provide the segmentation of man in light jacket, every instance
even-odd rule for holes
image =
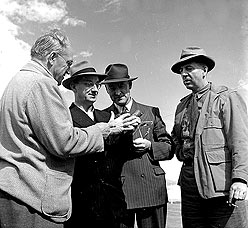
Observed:
[[[124,116],[107,123],[99,123],[86,128],[79,128],[73,127],[71,116],[66,104],[58,87],[72,64],[72,55],[69,40],[59,30],[54,30],[38,38],[31,50],[31,61],[24,66],[9,83],[3,94],[0,104],[0,217],[0,227],[15,228],[39,228],[44,227],[48,228],[63,227],[62,223],[71,216],[71,187],[74,165],[74,156],[84,155],[92,153],[100,153],[104,151],[104,139],[110,135],[132,128],[137,122],[137,118]]]
[[[247,202],[245,199],[247,193],[248,173],[248,119],[246,106],[244,101],[236,91],[223,86],[214,86],[207,78],[208,73],[215,67],[215,61],[207,55],[203,49],[198,47],[188,47],[182,51],[180,60],[173,65],[171,69],[175,73],[181,75],[184,86],[193,92],[182,99],[176,110],[174,127],[172,132],[172,136],[176,145],[176,155],[179,160],[183,162],[179,180],[179,185],[181,186],[182,208],[182,219],[183,227],[188,228],[207,228],[211,227],[228,228],[244,228],[248,227],[247,213]]]

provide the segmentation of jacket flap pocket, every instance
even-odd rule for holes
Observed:
[[[220,119],[218,118],[210,117],[209,119],[208,117],[205,128],[222,128],[222,124]]]
[[[229,152],[224,150],[223,148],[223,150],[211,151],[206,152],[206,155],[209,163],[217,163],[215,164],[226,162],[231,162],[231,156]]]

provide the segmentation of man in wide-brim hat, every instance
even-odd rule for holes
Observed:
[[[245,199],[247,193],[248,173],[248,118],[245,103],[237,91],[232,90],[225,86],[214,86],[207,78],[209,72],[214,68],[215,64],[214,60],[200,47],[188,47],[182,50],[180,58],[170,69],[175,73],[181,75],[184,85],[192,92],[181,100],[176,109],[174,125],[172,132],[172,136],[176,146],[176,155],[179,161],[183,162],[180,174],[179,183],[181,190],[181,196],[182,208],[181,206],[182,223],[184,228],[194,228],[198,227],[205,228],[213,227],[230,228],[243,228],[248,227],[247,206],[247,202]]]
[[[208,68],[208,72],[212,70],[213,69],[215,65],[215,61],[210,57],[206,55],[206,53],[202,48],[196,47],[188,47],[184,49],[183,49],[181,53],[180,60],[175,63],[171,68],[171,70],[175,73],[180,74],[180,70],[181,66],[186,64],[187,63],[195,61],[200,63],[204,63],[206,64]]]
[[[166,218],[168,197],[166,189],[165,174],[159,163],[160,160],[170,160],[173,156],[171,136],[166,132],[166,126],[161,118],[159,108],[142,104],[135,101],[131,96],[132,82],[138,78],[129,76],[128,68],[125,64],[115,63],[107,66],[105,73],[109,76],[101,83],[104,84],[113,104],[105,110],[109,112],[113,111],[117,115],[123,112],[129,112],[132,114],[139,109],[144,114],[140,117],[142,122],[133,135],[122,135],[115,152],[117,154],[127,154],[129,158],[125,163],[123,167],[121,176],[123,184],[123,188],[128,209],[128,214],[121,227],[134,227],[135,217],[139,228],[164,228],[166,224]]]

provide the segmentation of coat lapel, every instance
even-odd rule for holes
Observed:
[[[71,113],[73,117],[73,121],[78,125],[81,127],[84,127],[89,126],[95,124],[95,121],[94,121],[83,111],[79,108],[73,103],[72,103],[70,107]]]
[[[101,111],[97,109],[94,110],[94,115],[95,121],[90,118],[86,113],[79,108],[73,103],[72,103],[70,107],[71,113],[73,117],[73,121],[79,126],[81,127],[85,127],[90,126],[98,122],[108,122],[110,118],[110,113],[102,111]]]

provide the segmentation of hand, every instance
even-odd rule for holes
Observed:
[[[233,202],[233,200],[244,200],[246,198],[247,192],[247,185],[245,183],[239,182],[235,182],[231,185],[229,193],[229,200],[228,202],[231,206]]]
[[[141,122],[140,118],[136,116],[130,115],[130,113],[125,113],[121,115],[114,119],[114,117],[113,113],[111,113],[111,117],[109,122],[108,122],[110,126],[111,133],[116,134],[118,134],[122,132],[123,131],[131,131],[135,129],[140,123]]]
[[[141,152],[145,152],[151,149],[151,142],[149,140],[141,138],[137,138],[133,140],[133,145],[135,149],[135,151],[141,153]]]

